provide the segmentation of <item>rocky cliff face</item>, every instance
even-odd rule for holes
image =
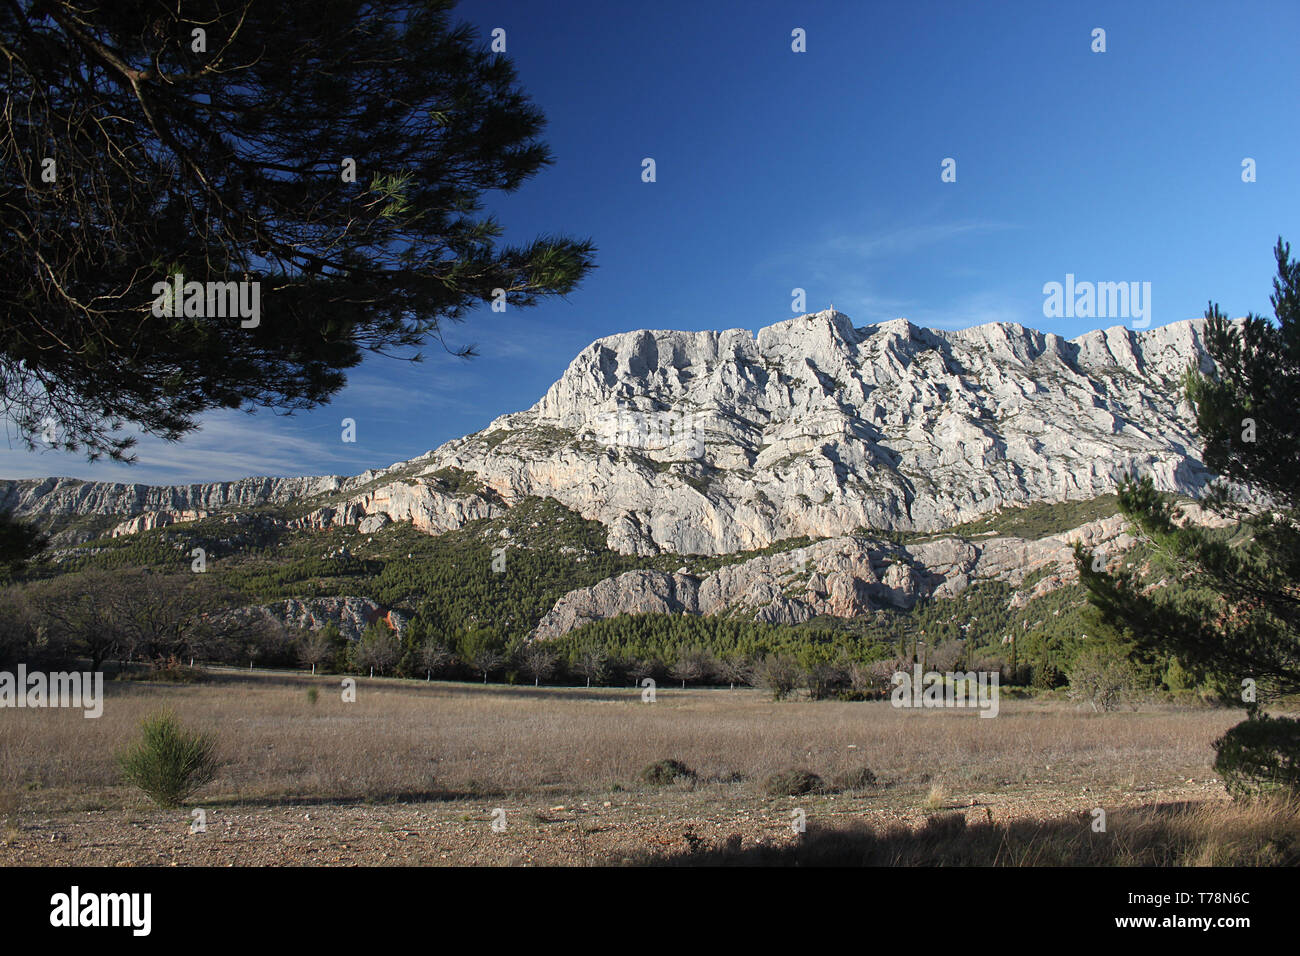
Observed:
[[[763,555],[698,577],[682,570],[671,575],[653,571],[629,572],[565,594],[539,624],[532,636],[537,639],[554,638],[595,620],[636,613],[738,614],[768,623],[797,624],[817,616],[856,617],[884,607],[911,608],[919,599],[953,597],[978,580],[1003,581],[1018,587],[1034,572],[1047,571],[1024,600],[1078,579],[1072,556],[1074,540],[1097,553],[1116,556],[1134,545],[1124,518],[1116,516],[1088,523],[1067,533],[1034,540],[1000,536],[976,541],[949,537],[903,546],[858,536],[833,538],[777,554]]]
[[[839,312],[822,312],[749,332],[635,332],[600,339],[582,352],[536,406],[496,421],[484,431],[433,451],[430,468],[452,465],[473,472],[507,501],[526,494],[548,495],[608,527],[610,546],[626,552],[731,553],[795,536],[831,537],[858,529],[937,530],[1009,505],[1094,497],[1112,490],[1116,479],[1136,469],[1153,475],[1159,489],[1196,494],[1210,477],[1199,458],[1191,410],[1179,397],[1178,379],[1190,363],[1208,367],[1198,319],[1138,333],[1117,327],[1068,340],[1007,323],[955,332],[924,331],[901,319],[857,330]]]
[[[356,525],[362,533],[371,533],[391,521],[406,521],[425,533],[434,534],[456,529],[473,520],[497,516],[505,509],[504,505],[474,492],[451,492],[439,487],[436,481],[407,478],[390,482],[380,482],[375,489],[349,497],[336,505],[326,505],[287,523],[292,527],[318,529]]]
[[[225,510],[286,502],[338,490],[354,479],[327,477],[281,478],[260,477],[228,482],[171,486],[93,482],[64,478],[51,478],[28,480],[0,480],[0,510],[12,510],[25,516],[80,515],[138,515],[148,512],[172,513]]]
[[[357,641],[368,624],[381,620],[400,637],[404,636],[409,623],[405,616],[396,611],[382,609],[375,601],[365,597],[343,596],[335,598],[288,599],[265,605],[258,605],[240,609],[232,613],[238,617],[251,621],[261,618],[268,619],[289,628],[305,630],[319,629],[330,623],[338,626],[342,637],[350,641]]]
[[[858,529],[928,531],[942,529],[1009,505],[1089,498],[1111,491],[1117,478],[1135,469],[1153,475],[1160,489],[1196,495],[1210,477],[1200,460],[1190,408],[1179,400],[1178,378],[1189,364],[1207,366],[1198,319],[1140,332],[1114,327],[1069,340],[1003,322],[952,333],[920,329],[902,319],[858,329],[841,313],[827,311],[781,322],[757,333],[636,331],[600,339],[583,351],[537,404],[409,462],[353,478],[261,478],[207,485],[155,487],[51,479],[0,483],[0,506],[25,515],[112,514],[139,519],[118,528],[126,533],[202,513],[292,502],[309,508],[295,523],[310,528],[404,520],[435,534],[496,513],[525,496],[549,496],[609,528],[609,546],[627,553],[717,554],[757,549],[794,536],[840,539]],[[471,487],[449,488],[434,477],[452,467],[474,479]]]

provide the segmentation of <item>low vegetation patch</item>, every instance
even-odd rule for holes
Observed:
[[[696,773],[680,761],[671,759],[663,759],[650,764],[642,770],[641,777],[643,781],[656,786],[663,786],[672,784],[680,780],[695,780]]]
[[[771,774],[764,783],[764,791],[771,796],[799,796],[824,790],[825,786],[821,777],[809,771],[798,769],[789,769]]]
[[[1294,797],[1300,796],[1300,718],[1270,717],[1261,715],[1253,717],[1233,727],[1214,743],[1216,758],[1214,767],[1235,799],[1243,800],[1278,794]]]
[[[836,791],[849,793],[865,791],[874,788],[878,782],[876,776],[873,771],[866,767],[861,767],[839,774],[833,778],[833,787]]]

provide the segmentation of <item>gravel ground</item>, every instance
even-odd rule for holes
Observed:
[[[255,866],[300,865],[557,866],[620,865],[650,853],[679,851],[699,842],[720,842],[738,834],[745,845],[794,839],[792,811],[802,807],[809,822],[859,819],[875,823],[921,825],[928,812],[923,791],[885,788],[858,796],[847,795],[765,798],[722,784],[580,797],[563,803],[545,803],[530,797],[387,804],[243,805],[205,807],[206,832],[192,833],[190,812],[139,808],[21,814],[0,832],[0,865],[179,866]],[[969,820],[1057,819],[1100,806],[1110,809],[1181,800],[1225,800],[1218,780],[1189,781],[1177,787],[1094,792],[1011,789],[990,793],[958,793],[948,796],[942,808],[964,812]],[[504,810],[504,829],[493,829],[494,810]]]

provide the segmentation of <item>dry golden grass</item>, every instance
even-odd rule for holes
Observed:
[[[921,805],[930,786],[952,795],[1015,789],[1145,791],[1213,777],[1211,741],[1242,717],[1234,711],[1157,709],[1097,715],[1064,703],[1003,700],[999,717],[985,720],[972,711],[898,711],[887,703],[775,702],[752,690],[660,690],[656,703],[643,703],[636,689],[541,689],[360,679],[355,703],[343,703],[338,679],[225,673],[202,685],[109,683],[103,717],[88,721],[79,711],[9,710],[0,719],[0,791],[29,809],[85,809],[134,805],[142,798],[120,783],[113,755],[134,738],[143,716],[165,705],[189,728],[216,733],[223,765],[202,797],[204,804],[440,799],[459,795],[589,793],[641,788],[639,772],[655,759],[679,759],[698,774],[698,782],[682,786],[743,785],[757,793],[766,775],[796,766],[829,780],[866,765],[891,792],[918,790],[913,807]],[[320,690],[315,704],[307,696],[312,686]]]

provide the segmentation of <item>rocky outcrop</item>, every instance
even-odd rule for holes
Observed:
[[[171,486],[93,482],[64,478],[21,480],[0,480],[0,510],[11,510],[28,517],[71,514],[138,515],[148,512],[209,512],[288,502],[338,490],[348,482],[357,480],[328,476],[297,478],[247,478],[238,481]]]
[[[1118,515],[1089,523],[1065,533],[1034,540],[999,536],[975,540],[947,537],[902,546],[851,534],[783,552],[758,556],[699,577],[683,570],[671,575],[653,571],[631,571],[563,595],[531,635],[537,640],[558,637],[588,622],[634,613],[744,614],[755,620],[781,624],[801,623],[815,616],[857,617],[880,608],[910,608],[921,598],[953,597],[978,580],[1003,581],[1018,587],[1030,576],[1045,569],[1050,572],[1034,585],[1034,597],[1078,579],[1072,553],[1075,540],[1101,556],[1120,554],[1133,546],[1126,519]]]
[[[840,312],[822,312],[749,332],[634,332],[601,339],[586,349],[533,409],[500,418],[481,433],[446,444],[429,455],[429,468],[454,466],[472,473],[508,501],[524,495],[547,495],[609,528],[609,546],[628,553],[725,553],[762,548],[787,537],[833,537],[858,528],[936,531],[1009,505],[1090,498],[1113,490],[1116,479],[1135,470],[1152,475],[1159,489],[1196,495],[1211,477],[1200,460],[1190,408],[1180,398],[1179,377],[1189,363],[1208,367],[1198,319],[1140,332],[1117,327],[1068,340],[1003,322],[955,332],[922,330],[901,319],[856,330]]]
[[[281,625],[294,629],[315,630],[332,623],[337,625],[342,636],[348,640],[357,640],[368,625],[381,620],[397,633],[398,637],[404,636],[409,622],[405,616],[396,611],[385,609],[369,598],[352,596],[331,598],[291,599],[245,608],[233,613],[246,619],[269,618]]]
[[[493,502],[478,494],[449,493],[439,490],[431,481],[407,478],[382,485],[361,495],[349,498],[335,505],[324,506],[288,523],[290,527],[321,530],[341,526],[357,525],[363,533],[371,533],[391,521],[407,521],[423,532],[434,534],[456,529],[473,520],[498,516],[505,510],[505,505]]]
[[[109,537],[115,538],[124,535],[134,534],[182,522],[200,520],[210,513],[199,509],[189,511],[149,511],[133,517],[119,524],[110,530]]]

